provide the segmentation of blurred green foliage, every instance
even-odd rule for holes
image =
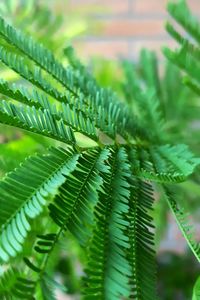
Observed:
[[[0,14],[10,23],[24,31],[53,51],[56,57],[65,63],[65,58],[63,49],[70,44],[74,37],[81,34],[87,30],[88,26],[88,22],[82,15],[82,19],[73,12],[66,19],[65,11],[56,10],[56,5],[63,4],[63,1],[59,0],[55,2],[49,2],[37,0],[6,0],[0,2]],[[42,153],[46,147],[53,145],[59,145],[59,143],[49,139],[35,135],[19,129],[10,127],[5,125],[1,125],[0,130],[0,176],[14,169],[29,155],[36,153]],[[82,274],[77,270],[81,268],[80,261],[83,259],[78,247],[71,237],[69,239],[65,237],[64,241],[60,243],[54,251],[54,258],[49,266],[49,272],[57,270],[56,272],[57,276],[60,276],[62,281],[67,288],[69,294],[76,294],[80,289],[79,279]],[[23,256],[30,255],[35,236],[38,232],[38,221],[37,219],[32,222],[33,231],[31,231],[21,254],[18,258],[18,265],[19,267]],[[21,78],[17,74],[0,63],[1,73],[1,77],[11,82],[14,82],[20,85],[28,83]],[[44,233],[48,220],[44,214],[42,223],[40,218],[40,230],[43,228]],[[80,136],[80,144],[84,146],[87,142]],[[67,256],[60,256],[60,252],[64,253],[64,249]],[[11,47],[12,51],[17,51]],[[1,99],[6,97],[1,95]],[[53,224],[49,222],[49,227]],[[66,7],[68,1],[65,1]]]

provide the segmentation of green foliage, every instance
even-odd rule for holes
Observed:
[[[154,222],[152,217],[154,196],[154,182],[159,183],[164,191],[166,199],[191,249],[199,260],[199,246],[187,230],[186,221],[176,203],[168,185],[186,180],[193,172],[199,162],[184,144],[170,145],[171,132],[166,130],[165,117],[170,114],[166,100],[159,81],[157,70],[155,57],[143,51],[141,61],[145,90],[140,84],[136,72],[131,69],[129,64],[123,63],[127,81],[123,86],[127,103],[120,100],[116,94],[107,88],[102,88],[79,60],[71,48],[65,49],[65,55],[71,66],[65,66],[56,59],[52,52],[26,35],[15,29],[0,18],[0,61],[27,81],[23,86],[10,84],[2,78],[0,82],[0,92],[4,95],[0,105],[0,123],[23,129],[33,134],[50,138],[58,142],[45,152],[30,157],[16,169],[8,174],[0,183],[1,198],[0,203],[2,210],[0,218],[1,229],[0,242],[0,256],[2,264],[9,264],[13,268],[18,264],[24,268],[24,274],[10,269],[1,276],[0,294],[6,299],[7,295],[27,299],[55,299],[55,289],[64,287],[55,281],[53,272],[49,272],[49,265],[62,237],[67,233],[76,240],[84,255],[85,276],[82,281],[81,295],[86,299],[128,299],[153,300],[157,299],[154,239]],[[33,249],[21,260],[28,232],[32,232],[35,240]],[[78,141],[79,133],[90,139],[92,146],[81,147]],[[45,221],[45,226],[39,226],[37,233],[33,232],[33,221]],[[170,83],[166,77],[166,90],[170,92]],[[143,67],[149,63],[149,68]]]
[[[127,257],[127,251],[130,246],[129,238],[124,234],[128,231],[129,222],[126,216],[129,211],[128,199],[130,196],[130,185],[127,181],[131,174],[129,165],[127,162],[127,155],[124,149],[120,148],[119,150],[114,150],[110,159],[109,164],[110,170],[103,176],[104,182],[104,186],[99,195],[99,202],[95,209],[96,223],[88,255],[89,260],[86,272],[88,276],[86,280],[85,299],[91,299],[95,297],[97,299],[118,299],[121,297],[129,297],[130,293],[129,277],[131,276],[131,267]]]
[[[23,299],[31,299],[32,296],[34,292],[34,282],[31,280],[25,279],[24,277],[20,277],[24,275],[16,269],[12,268],[13,269],[9,268],[11,269],[6,270],[0,279],[0,294],[2,298],[7,300],[12,299]]]
[[[1,240],[0,257],[3,261],[7,261],[10,256],[15,256],[17,252],[22,250],[21,244],[23,244],[24,239],[30,229],[30,225],[26,217],[35,218],[42,210],[42,206],[45,205],[45,198],[50,194],[54,194],[59,186],[64,182],[65,178],[63,175],[68,175],[70,171],[74,169],[77,158],[77,154],[71,157],[69,152],[64,151],[52,148],[48,156],[42,156],[32,157],[26,160],[26,162],[17,169],[7,175],[5,179],[1,181],[0,189],[2,194],[1,203],[2,212],[0,220],[1,228]],[[13,205],[11,206],[9,201],[12,199]]]
[[[200,24],[195,16],[190,11],[185,0],[183,0],[176,3],[168,3],[168,10],[170,14],[175,20],[184,30],[186,34],[179,33],[174,27],[171,23],[167,23],[166,28],[175,40],[180,44],[180,48],[174,51],[164,47],[164,53],[166,57],[183,70],[189,75],[184,77],[184,83],[199,95],[199,79],[198,75],[199,69],[199,62],[198,62],[200,55],[199,45],[200,39]],[[187,38],[188,34],[191,38]]]
[[[192,231],[192,226],[188,224],[188,216],[186,212],[185,212],[183,208],[180,208],[170,188],[164,187],[165,191],[165,195],[169,204],[170,207],[176,219],[178,225],[183,235],[187,241],[187,242],[197,259],[200,263],[200,247],[199,243],[196,242],[195,239],[194,235]]]
[[[198,278],[196,282],[194,287],[192,300],[198,300],[200,296],[200,278]]]
[[[154,227],[152,223],[152,217],[149,215],[152,209],[153,201],[153,190],[151,184],[143,181],[137,180],[133,180],[132,183],[132,190],[131,190],[133,201],[130,202],[130,212],[129,216],[130,220],[130,226],[129,230],[131,246],[129,252],[131,259],[131,264],[132,272],[131,281],[133,285],[132,292],[132,297],[136,299],[156,299],[156,285],[155,287],[156,279],[155,252],[154,247],[154,235],[153,231]]]

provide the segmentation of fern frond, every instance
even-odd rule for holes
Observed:
[[[18,106],[10,102],[2,100],[0,104],[0,123],[7,124],[13,126],[42,135],[64,142],[68,144],[74,145],[76,142],[73,130],[69,127],[65,125],[62,119],[58,120],[47,110],[40,110],[42,109],[37,110],[33,105],[33,107],[21,106],[23,105]]]
[[[140,100],[138,104],[139,104],[141,115],[141,119],[144,120],[144,127],[149,126],[147,127],[152,129],[150,133],[151,137],[161,140],[162,140],[163,133],[165,128],[164,120],[160,106],[160,102],[156,95],[155,87],[150,89],[147,89],[146,92],[141,94]]]
[[[62,285],[58,283],[45,273],[44,275],[43,273],[42,279],[40,283],[42,294],[44,300],[55,300],[57,299],[55,294],[55,290],[57,289],[64,291],[62,292],[66,292],[66,288]]]
[[[200,64],[198,60],[194,57],[197,55],[191,55],[197,53],[198,53],[199,57],[200,55],[198,50],[195,51],[196,47],[192,45],[187,43],[184,43],[182,47],[176,51],[172,51],[167,48],[164,48],[163,51],[165,55],[169,60],[175,64],[180,68],[187,72],[192,78],[198,82],[199,81],[199,77],[198,76],[200,68]]]
[[[27,36],[16,30],[11,26],[5,22],[1,16],[0,21],[0,35],[8,42],[16,47],[20,50],[32,60],[46,71],[66,87],[69,89],[72,83],[73,78],[70,78],[70,73],[68,73],[66,69],[61,64],[57,62],[54,56],[50,51],[40,44],[36,43],[32,38]],[[72,92],[73,94],[73,89]]]
[[[151,69],[152,58],[150,54],[148,56],[144,51],[143,64],[147,59],[146,65],[148,65],[149,69],[147,73],[142,76],[146,77],[141,79],[131,65],[125,62],[122,64],[126,78],[123,88],[126,96],[126,99],[129,104],[132,111],[137,117],[141,127],[145,129],[150,139],[155,139],[161,141],[164,135],[163,134],[165,127],[163,112],[161,105],[162,103],[159,98],[159,81],[156,87],[150,79],[150,77],[154,78],[156,71],[153,65]],[[145,67],[141,70],[145,72]],[[148,130],[149,127],[152,130]]]
[[[75,167],[78,155],[69,150],[58,149],[52,148],[49,152],[49,156],[44,156],[40,155],[27,159],[25,163],[20,167],[6,176],[4,180],[0,182],[1,200],[0,198],[1,210],[0,223],[1,227],[0,236],[0,259],[7,262],[9,258],[15,256],[18,252],[22,250],[22,246],[25,238],[30,228],[29,218],[34,218],[42,211],[42,207],[46,204],[46,200],[47,196],[54,194],[59,186],[65,181],[65,176],[69,174]],[[9,204],[12,199],[12,205]]]
[[[15,86],[9,86],[7,82],[3,81],[4,82],[0,82],[0,93],[1,93],[17,101],[25,104],[33,108],[31,110],[39,111],[47,112],[51,119],[55,118],[54,124],[58,121],[62,122],[66,125],[70,127],[77,132],[83,133],[94,140],[97,139],[97,134],[95,126],[93,121],[83,112],[74,105],[72,105],[72,100],[68,103],[61,102],[59,106],[56,107],[45,94],[39,92],[38,90],[34,89],[30,92],[27,88],[21,87],[16,88]],[[0,102],[0,109],[2,105],[3,106],[5,102]],[[21,107],[23,111],[23,106],[21,106]],[[79,106],[81,107],[81,102]]]
[[[193,295],[192,300],[198,300],[200,297],[200,278],[199,276],[195,283],[193,290]]]
[[[49,253],[54,246],[54,244],[56,240],[56,234],[54,233],[55,234],[50,234],[40,235],[36,236],[38,237],[36,244],[34,248],[38,253]]]
[[[129,209],[128,202],[130,195],[130,186],[127,181],[131,175],[130,167],[127,161],[127,156],[124,148],[114,150],[110,159],[110,172],[103,175],[104,181],[103,191],[100,191],[99,200],[95,210],[96,224],[88,255],[88,265],[86,271],[87,277],[85,280],[85,295],[84,299],[107,299],[111,300],[118,299],[125,297],[129,298],[130,294],[129,278],[131,274],[131,269],[126,256],[127,251],[130,245],[128,236],[126,235],[130,223],[125,219]]]
[[[21,299],[32,299],[36,297],[55,300],[54,290],[59,286],[48,274],[47,266],[52,254],[62,235],[67,231],[74,236],[83,249],[88,260],[83,285],[84,299],[95,299],[116,300],[121,299],[156,300],[155,273],[154,229],[152,215],[154,192],[150,181],[162,183],[167,201],[188,243],[198,260],[200,260],[200,248],[192,236],[190,228],[186,224],[185,214],[178,206],[173,196],[172,190],[164,184],[181,182],[189,176],[200,162],[188,149],[185,145],[172,146],[162,143],[168,139],[165,123],[169,102],[165,99],[171,95],[167,90],[173,90],[171,82],[164,91],[158,75],[156,56],[151,52],[142,51],[140,62],[141,68],[132,72],[131,67],[125,63],[126,80],[124,88],[128,104],[120,100],[114,92],[108,88],[102,88],[76,56],[71,47],[64,51],[71,66],[63,66],[48,49],[9,25],[0,16],[0,61],[28,82],[22,86],[16,86],[0,79],[0,93],[5,97],[0,102],[0,123],[6,124],[52,138],[70,145],[67,149],[59,148],[51,148],[46,155],[36,155],[27,159],[24,164],[7,175],[0,183],[0,205],[1,209],[0,222],[0,261],[4,263],[25,249],[24,242],[28,233],[31,229],[31,219],[35,219],[48,204],[53,229],[43,230],[34,243],[34,257],[23,257],[28,270],[25,274],[11,269],[0,278],[0,296],[17,297]],[[200,51],[191,41],[177,32],[172,25],[168,25],[168,30],[181,45],[181,49],[177,53],[166,49],[166,55],[190,76],[186,83],[199,93]],[[177,6],[169,5],[170,14],[198,41],[200,37],[199,25],[182,3]],[[99,144],[95,147],[79,147],[75,138],[80,133]],[[176,72],[170,79],[176,83]],[[181,101],[169,109],[181,106]],[[176,88],[172,98],[176,101]],[[52,198],[49,206],[47,199]],[[136,113],[137,121],[132,113]]]
[[[179,43],[182,44],[186,42],[188,40],[180,34],[174,27],[170,22],[167,22],[165,26],[165,27],[167,31],[171,36],[173,38]]]
[[[168,10],[170,14],[185,30],[190,37],[186,36],[182,33],[180,34],[174,27],[171,23],[167,22],[166,28],[169,33],[181,46],[181,48],[174,51],[172,51],[168,48],[164,48],[163,51],[166,57],[172,62],[188,74],[190,78],[184,78],[184,83],[199,95],[199,76],[200,66],[199,62],[200,54],[199,46],[200,40],[200,24],[195,16],[190,11],[185,0],[183,0],[176,3],[168,3]],[[189,38],[192,37],[198,44],[198,45],[193,41]]]
[[[56,233],[45,234],[41,235],[37,235],[36,246],[35,244],[34,250],[38,253],[43,256],[39,266],[36,266],[29,258],[25,257],[24,256],[24,261],[31,271],[32,271],[37,274],[35,278],[35,287],[39,285],[41,289],[41,293],[44,299],[52,299],[52,300],[56,299],[55,296],[55,289],[59,289],[58,288],[64,292],[66,292],[66,288],[62,285],[57,282],[47,274],[47,266],[52,253],[54,249],[59,241],[60,235],[63,233],[61,229],[58,229],[60,230]]]
[[[187,176],[191,175],[196,167],[200,163],[200,159],[194,157],[193,153],[190,152],[187,145],[181,144],[174,146],[167,145],[161,146],[157,148],[160,154],[171,166],[171,168],[173,168],[182,174],[187,177]]]
[[[169,2],[167,7],[168,11],[173,18],[196,40],[199,44],[200,38],[200,23],[199,23],[197,18],[191,13],[188,6],[187,7],[187,3],[185,0],[181,0],[176,3],[172,2]]]
[[[200,160],[197,158],[195,158],[186,145],[180,145],[174,146],[167,145],[154,147],[144,148],[133,147],[129,152],[129,157],[132,164],[132,168],[134,175],[142,179],[164,183],[177,182],[181,182],[185,180],[188,176],[192,174],[196,166],[200,164]]]
[[[63,117],[66,123],[71,125],[76,131],[81,132],[94,139],[96,135],[95,126],[114,139],[118,131],[120,134],[124,129],[126,118],[123,117],[122,121],[118,124],[118,118],[121,112],[125,108],[121,105],[119,108],[114,104],[111,96],[105,101],[108,101],[109,105],[107,109],[102,106],[101,103],[105,93],[104,91],[96,92],[95,97],[91,98],[91,96],[86,97],[89,101],[85,102],[85,97],[81,94],[75,97],[75,98],[70,95],[61,93],[48,82],[44,78],[41,73],[41,70],[36,66],[32,72],[25,63],[24,59],[18,55],[12,53],[0,46],[0,60],[10,68],[37,87],[50,96],[62,103],[61,107],[62,111],[58,118]],[[33,97],[35,104],[26,99],[23,91],[19,91],[22,97],[22,103],[26,100],[26,104],[36,106],[39,104],[48,108],[50,107],[47,97],[40,96],[39,92],[34,92]],[[16,100],[19,100],[18,92],[12,91],[10,86],[9,88],[10,92],[6,94]],[[2,89],[2,93],[5,94],[5,83]],[[45,102],[41,100],[46,99]],[[89,130],[87,133],[86,128]]]
[[[28,90],[23,87],[17,88],[16,85],[13,84],[12,86],[6,81],[2,79],[0,79],[0,93],[10,98],[20,102],[31,106],[40,107],[40,104],[36,102],[32,96],[31,98],[30,92],[29,94]]]
[[[132,135],[134,130],[135,133],[136,131],[135,127],[137,123],[133,121],[127,107],[123,105],[123,104],[117,97],[115,93],[113,93],[111,89],[105,88],[101,88],[95,80],[84,66],[79,60],[76,55],[74,50],[70,47],[67,47],[64,52],[73,68],[76,70],[75,76],[76,78],[77,86],[81,88],[82,93],[86,93],[87,97],[89,96],[90,102],[89,106],[93,108],[93,113],[98,112],[97,108],[102,107],[106,115],[106,119],[108,123],[114,123],[116,128],[115,130],[121,135],[126,137],[125,130],[128,130],[129,134]]]
[[[33,299],[32,297],[34,293],[35,287],[35,282],[31,280],[27,279],[25,279],[23,274],[16,269],[15,268],[11,268],[7,270],[0,276],[0,295],[2,300],[27,299]]]
[[[146,300],[153,300],[157,299],[156,295],[155,278],[156,274],[155,261],[154,238],[152,219],[150,213],[152,209],[153,199],[153,190],[150,184],[141,181],[136,179],[131,179],[131,188],[130,209],[129,218],[130,225],[128,230],[130,239],[131,248],[129,249],[129,253],[128,258],[131,265],[132,271],[131,281],[132,287],[131,299]]]
[[[164,190],[166,199],[171,210],[182,233],[186,240],[190,248],[199,262],[200,262],[200,243],[197,243],[195,240],[192,227],[188,222],[188,214],[183,210],[185,209],[181,208],[175,199],[176,196],[173,192],[172,188],[171,188],[164,186],[163,189]]]
[[[144,81],[146,85],[149,89],[154,89],[155,91],[155,96],[158,98],[160,98],[161,94],[161,84],[159,76],[158,67],[158,63],[156,55],[153,51],[149,51],[143,48],[140,54],[140,65],[139,70],[141,74],[141,76]]]
[[[14,29],[13,27],[8,24],[1,18],[0,21],[0,35],[7,41],[16,47],[31,60],[39,66],[34,68],[34,72],[29,71],[26,64],[24,67],[25,60],[24,60],[23,56],[17,55],[7,51],[5,47],[1,46],[0,51],[0,60],[8,66],[35,85],[53,95],[58,94],[54,88],[41,77],[41,68],[43,69],[51,75],[69,91],[73,95],[78,97],[81,92],[84,96],[86,106],[89,98],[90,103],[90,107],[94,109],[98,118],[99,108],[104,112],[100,115],[104,117],[104,122],[108,122],[108,127],[106,133],[110,133],[112,136],[116,136],[116,131],[126,137],[125,127],[129,130],[129,134],[132,134],[131,128],[134,128],[134,124],[128,110],[116,97],[110,90],[103,89],[99,87],[91,76],[82,75],[80,72],[76,72],[72,69],[70,67],[66,68],[56,60],[51,52],[41,45],[37,43],[31,38]],[[116,127],[115,131],[113,133],[113,127]],[[99,99],[97,103],[97,95]]]
[[[59,194],[54,198],[54,203],[49,205],[50,215],[57,225],[60,226],[63,231],[67,229],[77,237],[81,245],[85,245],[91,234],[91,225],[93,225],[93,211],[98,199],[98,192],[101,188],[103,182],[100,173],[103,172],[107,172],[107,168],[103,163],[108,159],[109,153],[108,149],[103,150],[99,149],[85,152],[79,160],[77,167],[71,175],[59,189]]]

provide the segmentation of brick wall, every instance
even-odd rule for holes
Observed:
[[[86,17],[88,24],[87,34],[77,39],[73,42],[74,46],[78,47],[79,51],[85,58],[89,58],[91,55],[96,56],[102,56],[106,58],[115,58],[119,55],[133,59],[137,59],[139,51],[142,47],[147,47],[150,49],[155,50],[161,55],[160,47],[167,44],[173,46],[173,42],[165,31],[164,27],[164,23],[167,18],[166,6],[167,0],[68,0],[67,9],[69,13],[80,12],[79,17],[86,11]],[[200,0],[188,0],[189,6],[196,12],[200,12]]]

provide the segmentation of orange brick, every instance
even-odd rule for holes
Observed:
[[[200,1],[198,0],[189,0],[191,1],[187,1],[187,3],[189,7],[194,14],[200,15]]]
[[[97,41],[93,42],[89,41],[75,41],[73,44],[77,51],[79,55],[80,55],[87,60],[91,58],[91,56],[96,56],[96,57],[100,56],[104,58],[114,59],[121,55],[124,57],[128,57],[128,43],[124,41],[111,41],[113,42],[105,41]]]
[[[166,8],[167,0],[136,0],[136,1],[133,5],[134,13],[137,14],[166,14]]]
[[[112,36],[113,37],[119,37],[117,36],[124,37],[137,37],[152,36],[150,37],[157,36],[166,36],[166,33],[164,27],[164,22],[161,20],[129,20],[123,19],[125,20],[117,20],[103,21],[97,24],[102,27],[99,33],[99,35],[108,37]]]
[[[70,0],[68,6],[71,10],[75,12],[78,11],[81,13],[81,11],[86,11],[90,13],[88,14],[95,15],[102,15],[104,16],[108,14],[111,15],[121,14],[125,14],[128,13],[129,9],[129,1],[127,0]]]
[[[131,47],[132,51],[132,55],[135,60],[138,60],[140,53],[141,49],[143,48],[147,48],[148,50],[155,51],[157,54],[159,59],[163,60],[165,59],[163,54],[162,53],[162,47],[166,46],[172,49],[174,49],[176,46],[177,45],[175,41],[171,40],[164,40],[164,39],[160,41],[148,41],[144,40],[133,42]]]
[[[166,8],[168,1],[169,0],[136,0],[135,4],[134,2],[133,5],[133,9],[135,14],[140,14],[151,15],[151,14],[155,15],[160,15],[167,14],[167,10]],[[200,14],[200,1],[198,0],[188,0],[187,3],[188,5],[192,10],[195,14]]]

